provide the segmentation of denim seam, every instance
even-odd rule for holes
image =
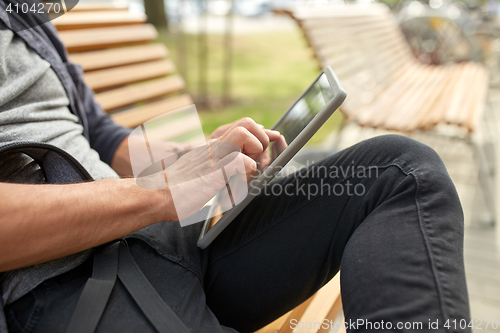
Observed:
[[[413,172],[409,173],[414,177],[417,187],[415,197],[415,201],[419,223],[421,231],[423,237],[431,267],[435,282],[439,301],[440,305],[440,309],[442,313],[443,319],[447,318],[445,307],[443,299],[443,288],[441,284],[440,280],[438,276],[439,274],[434,257],[432,252],[430,243],[428,239],[428,235],[424,229],[423,219],[421,215],[421,209],[419,203],[418,203],[420,195],[420,184],[417,175]],[[446,331],[451,332],[449,328]]]
[[[35,307],[29,319],[24,328],[23,332],[30,333],[34,331],[38,325],[39,322],[43,313],[43,307],[39,304],[35,304]]]
[[[406,172],[403,167],[396,163],[392,163],[393,166],[397,166],[403,173],[407,175],[411,175],[415,180],[417,187],[415,194],[415,203],[417,210],[418,221],[426,249],[435,283],[439,301],[440,307],[442,314],[443,318],[447,318],[443,298],[443,292],[439,277],[438,278],[439,273],[437,270],[436,263],[432,253],[431,246],[429,242],[427,233],[425,232],[424,227],[422,220],[420,205],[418,204],[420,191],[420,183],[414,169],[410,171]],[[388,165],[387,167],[392,165]]]

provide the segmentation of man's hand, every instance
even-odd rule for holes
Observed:
[[[231,191],[236,201],[247,193],[247,182],[257,169],[257,161],[264,161],[267,165],[269,159],[262,158],[268,155],[269,142],[282,138],[278,132],[266,130],[249,118],[245,118],[220,128],[207,145],[197,147],[184,153],[178,160],[175,156],[167,157],[145,170],[137,180],[137,184],[145,188],[157,189],[168,188],[174,201],[178,219],[183,220],[191,216],[197,212],[224,187],[232,176],[239,175],[239,177],[231,179]],[[168,185],[164,184],[166,179]]]

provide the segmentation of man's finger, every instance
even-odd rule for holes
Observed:
[[[280,137],[280,132],[275,130],[265,129],[264,130],[265,132],[268,137],[270,142],[272,142],[278,140]]]
[[[265,149],[263,146],[261,141],[254,136],[249,130],[244,127],[236,127],[230,131],[225,133],[225,135],[219,139],[225,142],[230,142],[238,145],[243,153],[248,156],[254,160],[258,159],[259,157]],[[263,134],[267,137],[265,133]]]
[[[249,118],[243,118],[233,123],[232,125],[221,137],[222,141],[230,132],[239,127],[242,127],[246,129],[258,139],[261,143],[264,151],[268,146],[270,141],[268,135],[263,128],[258,125],[253,119]]]

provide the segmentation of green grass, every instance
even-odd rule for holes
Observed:
[[[239,35],[234,36],[233,45],[233,57],[231,95],[231,104],[222,106],[220,102],[222,95],[223,35],[208,35],[208,60],[207,87],[210,107],[203,109],[198,108],[204,131],[208,134],[221,125],[247,116],[269,128],[309,85],[319,72],[317,64],[303,37],[298,29],[296,31],[274,32],[263,34]],[[183,40],[185,53],[180,54],[178,36],[166,34],[160,34],[160,40],[166,43],[176,64],[177,64],[187,83],[187,90],[196,100],[199,96],[198,47],[198,40],[196,35],[184,35]],[[310,144],[320,143],[329,134],[337,129],[342,119],[338,111],[314,137]]]

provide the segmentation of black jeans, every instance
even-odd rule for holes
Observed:
[[[390,322],[395,332],[398,323],[422,323],[423,331],[429,331],[429,322],[439,321],[439,332],[454,331],[443,326],[447,320],[469,320],[469,308],[463,261],[463,214],[455,188],[441,160],[432,149],[407,138],[398,136],[382,136],[358,144],[268,186],[216,240],[206,251],[196,249],[196,242],[201,224],[182,228],[175,223],[161,223],[151,227],[149,232],[167,244],[163,247],[141,235],[129,238],[130,250],[143,271],[164,299],[194,332],[253,332],[303,302],[341,270],[341,290],[346,321],[364,319],[371,322]],[[21,299],[6,307],[9,328],[15,332],[64,332],[84,283],[92,271],[90,261],[76,269],[46,282]],[[98,332],[155,332],[119,281],[99,325]],[[352,327],[347,331],[372,331],[365,326]]]

